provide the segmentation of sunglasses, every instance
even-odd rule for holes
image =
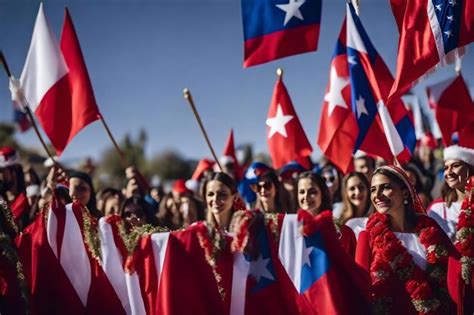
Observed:
[[[253,184],[250,186],[253,191],[255,192],[259,192],[262,188],[266,190],[270,190],[271,189],[273,184],[270,182],[263,182],[261,183]]]

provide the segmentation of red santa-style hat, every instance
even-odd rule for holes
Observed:
[[[0,149],[0,168],[2,168],[20,164],[20,158],[18,152],[14,149],[10,147],[3,147],[1,148]]]
[[[472,166],[474,166],[474,149],[472,148],[464,147],[457,145],[451,145],[453,146],[446,147],[443,153],[445,162],[447,160],[453,159],[462,161]]]

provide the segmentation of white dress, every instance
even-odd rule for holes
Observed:
[[[394,233],[408,251],[408,252],[413,258],[414,263],[419,267],[424,270],[426,270],[426,251],[424,246],[420,242],[418,236],[414,233],[406,233],[394,232]]]
[[[456,225],[458,221],[461,206],[461,202],[453,202],[449,208],[444,201],[440,201],[432,204],[428,210],[428,215],[435,220],[449,237],[453,242],[455,239],[456,229]]]
[[[355,218],[350,219],[344,224],[347,226],[350,228],[351,228],[355,235],[357,241],[360,233],[360,232],[365,230],[368,219],[368,217],[357,217]]]

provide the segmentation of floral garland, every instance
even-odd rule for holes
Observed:
[[[225,232],[217,227],[213,224],[206,222],[201,222],[195,225],[199,242],[201,246],[204,250],[206,259],[208,263],[211,267],[217,284],[218,290],[222,300],[226,299],[225,298],[225,291],[222,284],[222,277],[219,273],[217,269],[217,259],[222,250],[226,247],[227,242]]]
[[[376,213],[369,218],[367,226],[370,238],[370,246],[372,250],[373,261],[371,265],[370,272],[374,289],[374,313],[388,313],[391,307],[392,300],[389,294],[390,280],[392,276],[396,276],[403,283],[415,309],[420,314],[431,314],[440,311],[440,306],[445,306],[444,301],[446,292],[446,281],[448,254],[447,248],[444,243],[442,233],[433,220],[425,215],[419,216],[415,231],[419,238],[420,242],[426,250],[426,256],[427,268],[425,272],[415,264],[412,257],[389,227],[389,219],[387,215]]]
[[[88,250],[93,258],[102,266],[102,253],[100,244],[100,240],[98,228],[98,223],[97,219],[91,216],[90,213],[86,207],[78,202],[74,202],[72,206],[80,206],[83,222],[83,235],[84,241]]]
[[[26,312],[29,313],[28,308],[29,301],[28,296],[28,292],[29,292],[24,273],[22,263],[20,262],[18,254],[15,248],[13,247],[11,238],[7,234],[2,231],[0,225],[0,240],[1,256],[5,257],[11,265],[15,267],[16,275],[17,280],[20,293],[20,297],[25,307]],[[14,222],[12,214],[11,209],[6,201],[2,198],[0,198],[0,206],[5,218],[6,218],[7,222],[14,231],[18,233],[18,228]]]
[[[456,228],[456,235],[455,246],[462,256],[460,260],[461,264],[461,276],[467,286],[471,281],[474,262],[474,215],[473,211],[474,207],[474,176],[468,180],[466,188],[466,196],[462,204],[458,221]]]
[[[265,213],[264,216],[265,224],[269,229],[271,232],[273,236],[275,241],[278,243],[280,238],[280,226],[279,221],[284,215],[285,214],[271,213]]]

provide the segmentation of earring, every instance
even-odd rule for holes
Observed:
[[[404,199],[404,204],[407,205],[408,204],[408,200],[406,199]]]

